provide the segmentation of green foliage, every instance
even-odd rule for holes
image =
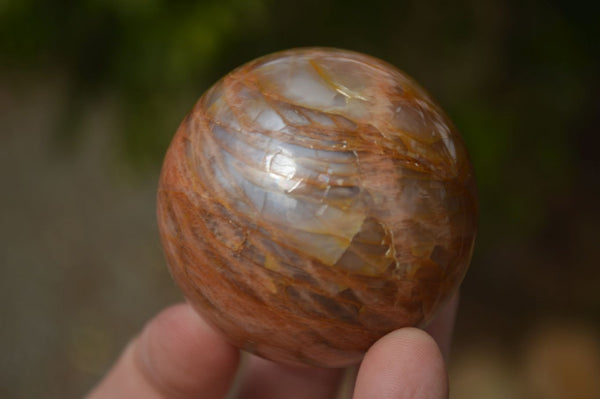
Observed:
[[[78,122],[86,102],[104,94],[115,95],[119,103],[122,129],[117,132],[123,155],[139,166],[157,162],[162,154],[170,136],[186,110],[215,77],[215,61],[230,39],[262,21],[264,6],[261,1],[217,0],[194,2],[174,1],[110,1],[89,0],[85,1],[44,2],[26,1],[0,4],[0,48],[10,68],[32,68],[58,65],[66,70],[69,77],[70,91],[64,117],[57,129],[58,137],[63,145],[70,146],[80,133]]]

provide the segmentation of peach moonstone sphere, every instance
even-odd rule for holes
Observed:
[[[376,340],[392,330],[407,326],[424,326],[461,283],[470,262],[476,230],[477,206],[473,174],[464,144],[445,114],[424,90],[402,72],[376,58],[344,50],[311,48],[285,51],[254,60],[225,76],[202,96],[176,132],[165,159],[158,192],[158,218],[162,240],[170,270],[189,302],[236,346],[275,361],[333,367],[357,363]]]

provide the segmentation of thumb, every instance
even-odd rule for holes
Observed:
[[[448,380],[442,355],[434,339],[424,331],[414,328],[404,328],[390,333],[379,340],[367,352],[359,370],[355,388],[354,399],[439,399],[448,398]]]

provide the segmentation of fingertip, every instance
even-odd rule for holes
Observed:
[[[92,399],[111,399],[140,398],[153,399],[222,398],[228,392],[236,371],[239,359],[239,351],[227,343],[191,309],[189,305],[182,304],[173,306],[163,311],[147,324],[140,335],[130,342],[116,363],[98,385],[93,388],[85,398]]]
[[[379,340],[368,351],[361,365],[357,378],[354,399],[372,398],[391,399],[409,398],[416,399],[436,399],[448,397],[448,380],[442,355],[434,339],[424,331],[416,328],[404,328],[390,333]]]
[[[236,371],[239,360],[239,351],[230,345],[187,304],[179,304],[166,309],[148,323],[134,345],[134,360],[149,382],[168,397],[195,397],[201,393],[204,397],[221,397],[227,392],[231,380]]]

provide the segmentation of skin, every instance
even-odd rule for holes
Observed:
[[[308,398],[315,399],[335,399],[345,370],[302,367],[278,364],[250,355],[240,364],[240,351],[230,345],[186,304],[179,304],[166,309],[149,322],[142,331],[125,349],[116,363],[103,379],[88,395],[88,399],[144,398],[151,399],[225,398],[230,389],[240,367],[242,368],[235,398],[244,399]],[[394,331],[383,337],[370,348],[358,368],[353,395],[353,399],[429,399],[448,398],[448,381],[444,358],[448,354],[458,301],[457,295],[441,309],[426,331],[414,328],[405,328]]]

